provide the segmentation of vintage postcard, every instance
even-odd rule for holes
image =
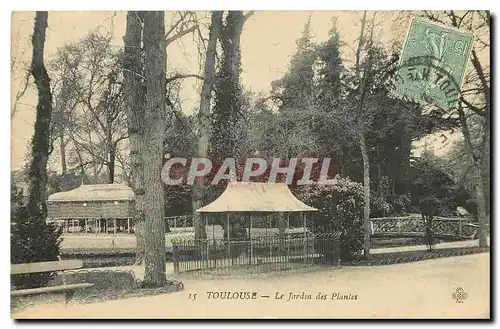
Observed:
[[[183,11],[67,11],[11,12],[11,127],[10,310],[12,319],[490,319],[491,110],[490,85],[491,19],[489,11]]]

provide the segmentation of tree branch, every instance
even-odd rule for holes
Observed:
[[[167,84],[171,82],[179,79],[190,78],[196,78],[200,80],[204,80],[204,77],[200,75],[196,74],[176,74],[166,79],[166,82]]]
[[[27,90],[29,83],[29,79],[31,74],[32,73],[28,70],[23,81],[23,83],[21,89],[16,93],[15,100],[13,106],[11,110],[11,118],[14,116],[17,111],[17,107],[21,98],[23,97]]]
[[[242,24],[244,24],[246,20],[247,20],[256,12],[254,11],[249,11],[248,13],[244,15],[242,20]]]
[[[467,101],[464,97],[460,97],[460,101],[461,101],[471,110],[477,114],[483,117],[487,116],[486,115],[484,111],[484,107],[483,109],[481,109],[475,106],[471,103]]]
[[[165,41],[166,46],[167,46],[178,39],[179,39],[188,34],[193,32],[197,29],[197,25],[194,25],[189,28],[185,30],[183,30],[169,38],[166,38]]]

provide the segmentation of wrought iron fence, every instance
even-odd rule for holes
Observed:
[[[193,216],[191,215],[183,215],[181,216],[172,216],[163,218],[167,221],[169,229],[175,228],[175,229],[179,228],[183,228],[186,232],[188,229],[193,227]]]
[[[421,217],[411,216],[405,217],[395,217],[373,218],[370,219],[371,229],[371,235],[382,235],[387,233],[398,234],[418,234],[422,235],[425,231],[424,222]],[[436,217],[432,222],[433,235],[439,236],[461,238],[469,239],[475,236],[477,229],[477,225],[468,222],[471,220],[464,218],[450,218]]]
[[[196,240],[192,237],[172,238],[174,271],[176,273],[207,274],[232,274],[237,272],[246,273],[259,273],[291,270],[311,266],[339,266],[339,239],[340,233],[328,233],[314,234],[309,232],[269,236],[262,236],[249,239],[216,239]]]

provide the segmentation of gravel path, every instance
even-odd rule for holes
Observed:
[[[326,318],[488,318],[490,313],[489,307],[490,299],[490,253],[484,253],[465,256],[444,258],[412,263],[375,267],[348,267],[285,277],[264,276],[250,279],[202,280],[184,280],[185,290],[177,293],[96,303],[84,305],[76,304],[54,304],[33,307],[20,313],[13,314],[13,318],[303,318],[307,317]],[[257,300],[234,300],[208,299],[208,292],[223,292],[256,292]],[[469,294],[463,303],[457,303],[451,296],[458,287],[462,287]],[[299,295],[310,295],[312,299],[295,299],[287,301],[290,292]],[[197,296],[195,302],[189,299],[189,294]],[[315,298],[319,294],[324,294],[325,300]],[[275,299],[282,294],[284,299]],[[347,299],[337,299],[339,295]]]

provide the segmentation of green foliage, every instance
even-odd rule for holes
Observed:
[[[434,216],[438,214],[439,210],[442,206],[441,200],[434,196],[427,196],[420,199],[420,206],[422,217],[424,221],[425,232],[424,233],[424,242],[427,246],[429,251],[433,250],[435,244],[435,240],[433,236],[433,231],[432,224]]]
[[[22,196],[13,182],[11,188],[11,263],[15,264],[58,260],[60,248],[62,230],[57,228],[52,224],[46,223],[44,218],[40,218],[30,217],[26,208],[22,201]],[[44,286],[53,277],[53,273],[34,274],[18,275],[12,276],[12,284],[18,289]]]
[[[240,47],[239,40],[241,31],[238,31],[239,20],[241,20],[243,15],[241,11],[230,11],[226,17],[225,23],[221,28],[221,33],[219,37],[222,50],[221,59],[215,77],[215,101],[214,108],[212,112],[211,123],[212,130],[210,143],[211,147],[211,157],[214,162],[222,162],[224,158],[236,156],[240,153],[239,145],[245,126],[243,121],[242,108],[242,88],[240,82],[241,61]]]
[[[363,231],[362,227],[363,209],[363,189],[362,184],[353,182],[348,179],[339,178],[336,184],[330,185],[320,185],[308,186],[300,197],[308,204],[316,208],[320,211],[314,215],[312,230],[317,233],[334,232],[341,232],[340,239],[340,258],[344,261],[349,260],[361,252],[363,244]]]
[[[454,201],[455,197],[454,182],[452,178],[432,159],[419,158],[414,160],[411,164],[410,171],[410,189],[412,204],[415,205],[422,205],[421,199],[427,197],[432,197],[439,200],[439,207],[437,210],[438,214],[446,215],[455,211],[456,205]]]
[[[47,194],[50,195],[54,193],[68,191],[74,189],[78,187],[82,184],[82,177],[76,174],[70,172],[63,175],[59,174],[55,171],[48,171],[47,191],[48,190]]]
[[[393,206],[395,215],[404,215],[406,212],[411,202],[411,200],[405,195],[400,195],[396,197],[396,198],[393,202]]]
[[[391,215],[394,213],[394,209],[392,204],[390,203],[384,198],[380,196],[372,196],[370,199],[370,216],[375,218],[380,217],[386,217]]]
[[[170,185],[164,187],[165,193],[165,216],[176,216],[190,214],[192,213],[192,205],[191,200],[192,186],[188,185]]]

